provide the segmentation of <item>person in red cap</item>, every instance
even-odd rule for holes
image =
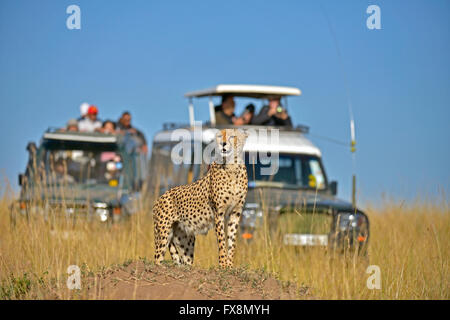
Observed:
[[[88,109],[86,118],[80,121],[78,125],[79,129],[79,131],[88,132],[93,132],[99,130],[102,126],[102,125],[101,121],[97,118],[98,112],[97,106],[91,105]]]

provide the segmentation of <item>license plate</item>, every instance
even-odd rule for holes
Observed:
[[[328,235],[323,235],[301,234],[285,234],[284,237],[283,241],[285,245],[307,246],[327,246],[328,242]]]

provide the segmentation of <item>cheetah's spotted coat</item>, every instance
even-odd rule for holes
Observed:
[[[205,177],[191,184],[175,187],[166,192],[158,199],[153,208],[155,235],[155,258],[157,265],[163,260],[167,247],[174,262],[180,264],[193,264],[195,238],[196,234],[205,234],[214,226],[218,241],[219,257],[219,265],[223,267],[232,267],[235,249],[236,235],[238,230],[240,218],[247,193],[248,183],[246,168],[242,160],[242,151],[247,135],[238,129],[225,129],[218,132],[216,136],[219,157],[222,161],[213,162],[210,166],[209,170]]]

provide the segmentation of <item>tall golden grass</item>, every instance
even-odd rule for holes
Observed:
[[[261,229],[253,241],[248,243],[243,240],[238,243],[235,262],[235,266],[244,266],[251,269],[263,269],[276,275],[279,279],[296,283],[307,288],[312,296],[321,299],[449,299],[450,291],[449,287],[450,219],[448,202],[437,204],[428,203],[411,205],[387,203],[377,209],[366,208],[371,224],[371,237],[367,256],[345,255],[328,252],[322,248],[296,248],[283,246],[279,238],[270,236],[265,227]],[[78,220],[76,224],[62,219],[52,225],[39,216],[17,219],[15,226],[11,226],[9,206],[12,200],[10,196],[4,196],[0,203],[0,299],[45,299],[51,297],[66,299],[72,296],[66,286],[68,265],[77,265],[82,267],[84,277],[91,272],[98,272],[112,265],[145,257],[149,260],[153,260],[154,247],[152,218],[149,209],[143,209],[127,221],[109,226],[99,223],[90,223]],[[197,236],[194,267],[210,268],[218,265],[216,238],[212,229],[207,236]],[[367,265],[378,265],[381,271],[381,289],[367,289]],[[151,199],[142,208],[150,208]]]

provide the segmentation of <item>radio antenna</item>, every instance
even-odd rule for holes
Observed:
[[[350,150],[352,154],[352,206],[356,211],[356,147],[356,143],[355,124],[353,112],[352,107],[352,103],[350,95],[350,89],[346,74],[338,41],[332,25],[330,20],[322,4],[320,4],[323,13],[326,19],[328,26],[330,32],[332,36],[337,54],[341,70],[345,85],[347,101],[348,109],[350,120],[350,133],[351,139],[350,146]]]

